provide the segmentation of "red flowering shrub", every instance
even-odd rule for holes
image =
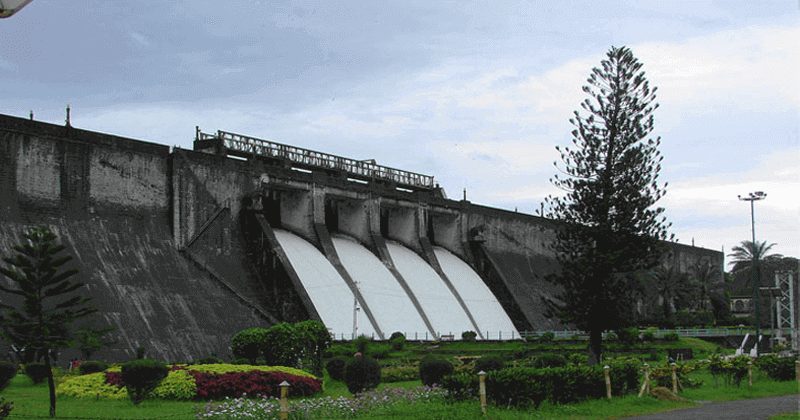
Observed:
[[[245,394],[252,396],[258,395],[278,397],[280,393],[279,383],[286,381],[291,384],[289,392],[291,396],[309,396],[321,391],[322,385],[321,380],[314,378],[303,377],[280,372],[269,372],[257,371],[216,374],[203,373],[189,370],[194,377],[197,388],[197,397],[201,399],[220,399],[226,397],[239,397]]]
[[[118,387],[123,387],[125,386],[123,381],[121,372],[105,372],[105,381],[107,384],[114,385]]]

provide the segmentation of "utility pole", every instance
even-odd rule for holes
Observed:
[[[762,191],[750,192],[747,197],[737,196],[740,201],[749,201],[751,209],[752,252],[752,277],[753,297],[755,312],[756,345],[755,350],[755,356],[758,357],[759,351],[758,346],[760,342],[760,298],[759,294],[760,280],[760,273],[755,234],[754,215],[754,202],[765,199],[767,194]]]
[[[354,295],[353,314],[353,329],[352,336],[354,340],[358,335],[358,312],[360,311],[360,307],[355,293]],[[358,282],[354,280],[354,285],[357,291],[358,286]]]

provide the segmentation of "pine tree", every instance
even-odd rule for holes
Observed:
[[[25,242],[13,247],[15,255],[3,259],[8,265],[0,268],[0,272],[11,281],[11,285],[0,283],[0,290],[18,297],[11,303],[4,299],[0,304],[0,325],[5,336],[14,344],[42,358],[47,367],[50,402],[50,416],[54,418],[56,409],[55,390],[51,367],[51,354],[59,348],[67,346],[70,340],[69,327],[74,320],[96,312],[88,304],[90,299],[74,292],[85,285],[70,280],[78,271],[73,269],[61,269],[72,258],[68,255],[59,255],[66,247],[55,243],[57,237],[49,229],[42,227],[35,227],[24,233]]]
[[[601,359],[603,331],[622,328],[631,322],[630,312],[637,294],[637,288],[630,273],[655,267],[663,252],[660,240],[667,239],[668,224],[662,214],[663,208],[653,206],[665,193],[666,185],[657,183],[662,158],[658,150],[661,138],[649,138],[654,126],[653,111],[659,106],[654,103],[656,88],[651,89],[639,62],[628,48],[611,47],[599,68],[594,68],[583,90],[589,97],[581,103],[582,112],[574,111],[571,147],[557,147],[563,164],[554,163],[563,174],[552,177],[551,182],[565,193],[562,197],[547,197],[545,216],[561,221],[552,248],[562,269],[547,279],[563,288],[556,301],[547,302],[551,314],[590,333],[590,360],[594,363]]]

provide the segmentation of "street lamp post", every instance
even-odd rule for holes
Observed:
[[[753,297],[755,308],[755,317],[756,339],[755,354],[757,358],[759,352],[758,345],[760,341],[760,309],[759,299],[760,273],[758,267],[758,259],[756,247],[754,216],[754,202],[765,199],[767,194],[762,191],[750,192],[746,197],[738,196],[738,199],[742,201],[749,201],[751,209],[752,252],[752,269]]]

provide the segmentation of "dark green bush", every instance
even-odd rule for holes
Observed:
[[[544,333],[537,340],[543,343],[548,343],[554,341],[555,337],[555,333],[549,331]]]
[[[257,327],[249,328],[240,331],[233,336],[231,342],[231,348],[235,357],[247,359],[250,364],[255,364],[257,359],[262,352],[265,338],[267,330],[265,328]]]
[[[444,376],[441,381],[441,385],[443,389],[447,390],[447,399],[454,401],[459,401],[472,399],[478,396],[479,386],[479,378],[477,375],[464,372]]]
[[[558,367],[562,367],[567,365],[567,361],[565,357],[559,354],[547,353],[536,355],[532,363],[532,367],[537,368]]]
[[[537,370],[526,368],[510,368],[489,373],[486,380],[487,384],[487,398],[494,403],[501,406],[510,406],[523,408],[532,406],[536,408],[545,400],[548,394],[547,384],[541,380],[541,376]]]
[[[92,373],[101,372],[105,371],[108,367],[107,363],[100,361],[83,361],[79,366],[79,371],[81,375]]]
[[[381,371],[380,366],[376,360],[367,356],[359,356],[353,358],[346,364],[345,373],[345,381],[349,391],[353,394],[376,388],[380,382],[381,376]]]
[[[617,336],[620,343],[627,345],[633,345],[639,341],[639,330],[635,327],[628,328],[623,328],[616,331]]]
[[[332,379],[342,381],[345,379],[345,370],[347,363],[347,359],[340,357],[336,357],[329,360],[326,364],[326,369]]]
[[[710,372],[715,378],[722,377],[727,384],[733,384],[738,387],[741,383],[742,379],[747,375],[747,362],[751,360],[748,356],[742,355],[729,359],[724,358],[718,354],[710,355],[708,368]]]
[[[430,386],[436,384],[440,384],[443,377],[447,375],[452,374],[454,369],[452,364],[446,360],[430,356],[426,356],[420,363],[419,369],[421,382],[425,385]]]
[[[609,374],[612,386],[612,393],[616,395],[621,395],[638,392],[640,383],[641,373],[641,362],[633,358],[624,358],[613,360],[608,363],[610,369]]]
[[[144,359],[146,350],[145,349],[144,347],[140,346],[136,348],[136,359]]]
[[[388,345],[378,344],[368,351],[367,354],[371,357],[377,359],[385,359],[389,357],[391,349]]]
[[[17,364],[6,361],[0,361],[0,392],[7,387],[11,380],[17,373],[18,368]]]
[[[4,419],[8,417],[13,409],[13,403],[9,401],[7,401],[2,397],[0,395],[0,419]]]
[[[129,396],[134,404],[138,404],[143,401],[146,395],[159,384],[161,380],[167,376],[168,370],[167,366],[160,362],[149,359],[137,359],[128,362],[122,365],[121,372],[122,380],[128,391]]]
[[[405,335],[400,332],[393,332],[389,340],[392,350],[398,351],[403,349],[406,341]]]
[[[641,340],[644,342],[651,342],[655,340],[655,335],[653,331],[645,330],[642,334]]]
[[[670,333],[665,334],[663,338],[665,341],[674,342],[679,341],[679,336],[678,334],[674,332],[670,332]]]
[[[297,356],[301,364],[294,366],[299,368],[308,370],[316,375],[322,375],[323,363],[323,357],[332,343],[332,339],[329,331],[321,322],[314,320],[309,320],[294,324],[294,331],[299,342],[298,346],[299,354]]]
[[[767,374],[771,379],[779,381],[787,381],[795,379],[795,359],[791,357],[779,357],[775,355],[765,355],[756,359],[756,366]]]
[[[371,338],[364,335],[360,335],[352,342],[355,347],[355,351],[366,355],[369,346],[372,340]]]
[[[504,359],[498,356],[489,355],[487,356],[482,356],[480,359],[476,360],[474,370],[476,374],[481,371],[487,372],[498,370],[505,368],[506,363]]]
[[[477,333],[473,331],[463,331],[461,335],[462,341],[471,342],[475,341],[477,337]]]
[[[300,361],[303,356],[302,352],[303,342],[302,338],[293,324],[285,323],[274,324],[264,332],[262,352],[266,365],[279,366],[298,367]]]
[[[43,382],[48,376],[48,371],[47,366],[43,363],[33,362],[25,365],[24,370],[27,376],[32,380],[34,384],[38,384]]]

